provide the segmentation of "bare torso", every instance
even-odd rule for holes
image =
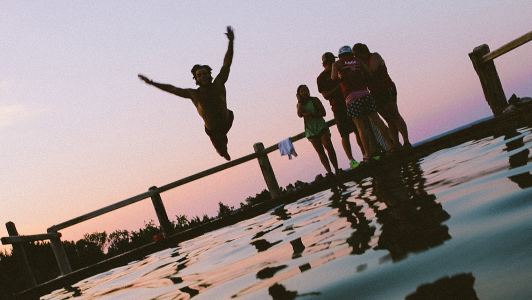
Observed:
[[[225,126],[229,118],[226,99],[226,90],[224,85],[215,80],[213,83],[205,86],[200,86],[198,89],[190,90],[191,99],[196,108],[198,113],[204,121],[206,128],[213,129]]]

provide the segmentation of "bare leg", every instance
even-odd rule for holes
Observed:
[[[348,136],[341,137],[342,145],[347,157],[349,160],[350,161],[354,159],[353,157],[352,150],[350,142],[349,134]]]
[[[322,164],[328,173],[332,173],[332,172],[327,155],[325,152],[321,139],[316,138],[310,141],[315,149],[319,157]]]
[[[366,158],[367,159],[368,159],[372,156],[370,155],[372,152],[371,143],[369,139],[368,132],[369,128],[368,128],[364,119],[365,118],[354,118],[353,120],[355,123],[359,132],[360,138],[363,145],[363,149],[365,150]]]
[[[336,175],[337,174],[339,170],[336,153],[331,140],[330,135],[326,134],[321,137],[321,142],[322,140],[323,145],[327,151],[329,158],[330,161],[335,170]]]
[[[400,146],[399,137],[399,132],[403,138],[403,144],[410,144],[408,136],[408,132],[406,123],[400,114],[398,110],[397,103],[393,102],[386,105],[379,110],[379,114],[381,114],[388,124],[394,141],[394,146]]]
[[[356,140],[359,147],[361,151],[362,155],[365,155],[365,151],[359,131],[358,126],[357,128],[354,133],[355,133]],[[355,125],[356,127],[356,122]]]

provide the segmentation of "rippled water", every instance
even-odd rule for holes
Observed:
[[[427,295],[415,298],[424,293],[433,293],[447,299],[491,299],[532,299],[532,189],[532,180],[529,150],[532,140],[529,127],[501,136],[471,141],[389,170],[359,183],[348,182],[346,191],[340,196],[325,191],[275,209],[268,213],[204,235],[180,244],[175,248],[155,253],[142,260],[86,279],[69,288],[56,291],[41,299],[201,299],[381,299],[427,299]]]

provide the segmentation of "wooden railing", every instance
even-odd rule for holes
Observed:
[[[496,58],[532,40],[532,31],[506,44],[491,53],[488,45],[484,44],[475,48],[469,55],[475,69],[479,77],[486,100],[493,112],[494,116],[499,116],[508,105],[495,65],[493,61]]]
[[[50,227],[47,230],[47,234],[42,234],[27,236],[19,236],[14,224],[11,222],[5,223],[8,230],[9,237],[2,237],[1,241],[4,245],[13,244],[13,247],[20,256],[21,263],[21,267],[27,278],[27,283],[29,287],[35,287],[36,284],[24,251],[23,243],[45,240],[50,240],[59,268],[62,276],[72,272],[68,259],[60,239],[61,235],[58,231],[135,203],[146,199],[151,198],[161,229],[167,235],[171,235],[173,226],[169,220],[160,195],[161,193],[188,183],[244,163],[254,159],[257,159],[272,199],[277,198],[281,196],[281,191],[279,187],[274,173],[268,158],[268,154],[279,149],[278,144],[265,148],[261,142],[254,144],[254,153],[242,157],[176,181],[160,187],[153,186],[146,192],[118,202],[94,211]],[[293,143],[304,138],[305,134],[303,132],[289,138]],[[335,119],[326,122],[329,127],[335,124]]]

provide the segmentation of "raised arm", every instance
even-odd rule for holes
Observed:
[[[233,56],[234,50],[233,52],[234,36],[234,31],[232,27],[228,26],[226,35],[228,38],[229,42],[227,51],[225,55],[223,65],[221,69],[219,74],[216,79],[221,80],[224,84],[227,80],[229,75],[230,69],[231,63],[232,65]]]
[[[338,74],[338,70],[340,66],[338,65],[342,62],[338,60],[332,64],[331,79],[333,80],[337,80],[339,79]]]
[[[192,99],[191,89],[183,89],[167,84],[165,84],[157,83],[140,74],[137,76],[143,81],[149,85],[155,86],[156,87],[162,90],[176,95],[183,98]]]

